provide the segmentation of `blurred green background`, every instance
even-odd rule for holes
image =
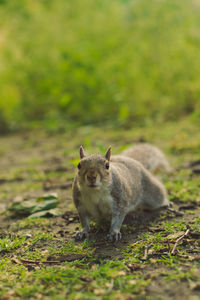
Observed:
[[[187,115],[196,122],[200,120],[200,1],[194,0],[77,0],[70,1],[61,0],[0,0],[0,132],[5,132],[35,126],[43,126],[54,129],[72,125],[77,126],[87,124],[117,124],[127,126],[138,124],[144,126],[153,122],[160,123],[173,120],[177,120]]]

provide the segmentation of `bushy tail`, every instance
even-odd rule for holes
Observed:
[[[145,168],[153,173],[164,170],[164,171],[169,172],[172,170],[164,154],[161,150],[154,146],[149,144],[138,144],[134,146],[127,149],[122,152],[121,151],[121,155],[130,157],[140,162]]]

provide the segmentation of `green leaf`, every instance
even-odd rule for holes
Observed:
[[[58,199],[57,194],[47,194],[49,195],[45,195],[36,199],[27,200],[23,200],[19,202],[17,202],[11,205],[8,209],[10,211],[15,215],[30,215],[34,214],[38,212],[47,211],[53,209],[57,206],[58,202]]]
[[[39,211],[37,212],[32,214],[28,217],[29,219],[32,218],[46,217],[53,216],[59,216],[61,212],[60,211],[58,208],[55,208],[53,209],[41,211]]]
[[[58,198],[57,193],[51,193],[53,194],[48,194],[38,198],[37,201],[38,202],[50,200],[58,200]]]
[[[34,207],[33,208],[31,212],[31,213],[35,213],[41,211],[48,210],[56,207],[58,203],[58,200],[57,199],[53,200],[55,199],[51,200],[50,200],[37,203],[38,204]]]
[[[31,214],[34,209],[37,205],[37,202],[34,198],[33,200],[29,200],[21,202],[19,202],[15,203],[8,208],[8,210],[14,213],[22,215],[27,215]]]

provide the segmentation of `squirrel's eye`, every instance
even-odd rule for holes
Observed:
[[[81,168],[81,164],[79,163],[77,167],[78,167],[79,170]]]
[[[109,169],[109,163],[106,163],[105,166],[106,169]]]

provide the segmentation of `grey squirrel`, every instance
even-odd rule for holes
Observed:
[[[78,241],[89,237],[90,225],[90,219],[100,222],[107,220],[111,222],[110,230],[108,236],[111,241],[118,241],[121,237],[120,229],[126,215],[132,211],[136,212],[141,208],[147,208],[151,210],[156,210],[163,207],[169,207],[169,203],[166,190],[161,182],[147,170],[154,171],[159,167],[169,171],[170,167],[163,153],[158,148],[148,144],[139,144],[124,151],[119,155],[115,155],[111,157],[111,147],[109,147],[105,155],[94,154],[90,155],[86,155],[82,145],[80,148],[80,160],[74,180],[72,190],[74,203],[78,212],[83,231],[78,232],[75,237]]]

